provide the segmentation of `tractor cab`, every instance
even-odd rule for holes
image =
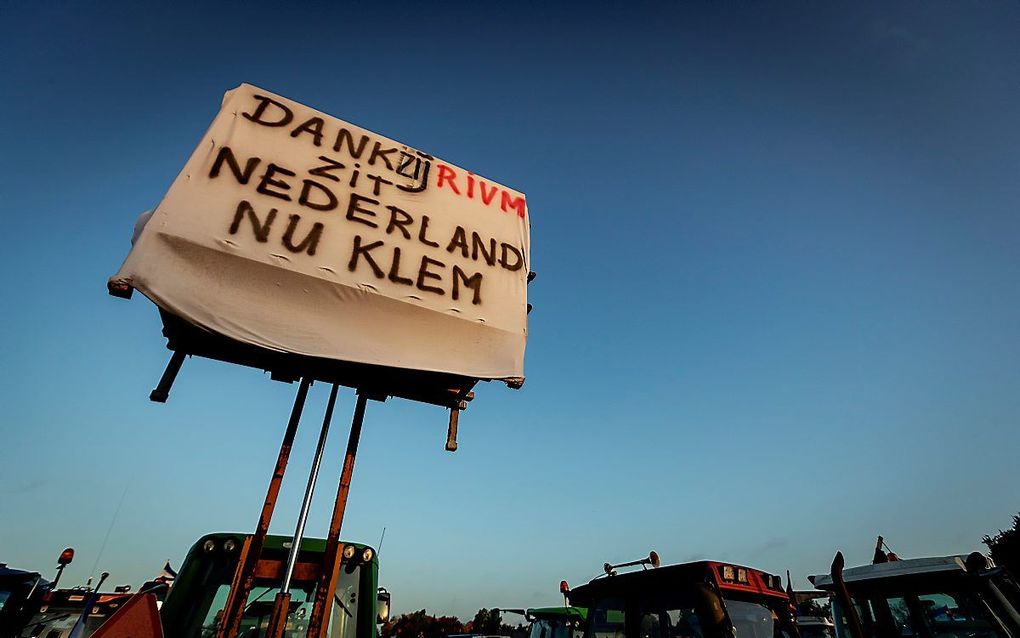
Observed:
[[[37,592],[41,593],[48,588],[49,583],[37,572],[11,568],[0,562],[0,638],[7,638],[16,635],[16,631],[33,613],[34,600]]]
[[[525,617],[529,621],[528,638],[583,638],[587,611],[583,608],[566,606],[568,607],[553,607],[531,608],[526,611]]]
[[[704,561],[658,567],[658,557],[653,551],[649,558],[620,565],[605,564],[606,575],[569,591],[570,604],[586,607],[588,611],[585,638],[800,638],[793,617],[790,600],[779,577],[759,570],[727,563]],[[617,575],[615,568],[635,564],[650,565],[654,568]]]
[[[834,624],[831,619],[823,616],[797,616],[796,622],[801,638],[835,638]]]
[[[817,590],[793,591],[791,585],[788,590],[795,604],[796,612],[796,622],[801,638],[835,638],[834,624],[831,619],[830,601],[831,597],[829,593]]]
[[[215,638],[219,632],[224,609],[232,587],[246,535],[218,533],[201,537],[190,550],[160,611],[160,617],[165,638]],[[345,543],[337,585],[325,635],[331,638],[377,638],[377,622],[386,622],[389,608],[389,593],[378,589],[378,561],[374,549],[361,544]],[[266,635],[274,599],[280,588],[291,537],[267,536],[244,611],[238,636],[260,638]],[[306,638],[307,630],[326,544],[325,540],[306,538],[301,544],[291,583],[291,597],[284,634],[288,638]]]
[[[587,610],[581,607],[561,606],[557,607],[527,608],[515,608],[493,609],[498,615],[508,613],[520,614],[528,621],[527,638],[583,638],[587,614]],[[561,585],[561,592],[564,592],[565,580]]]
[[[91,606],[84,618],[82,636],[87,637],[93,633],[123,605],[131,598],[132,594],[123,592],[100,593],[84,588],[50,590],[44,593],[34,614],[17,635],[23,638],[68,638],[81,617],[87,605]]]
[[[885,562],[843,570],[835,563],[831,574],[809,577],[815,588],[831,593],[834,628],[838,638],[1020,638],[1020,593],[1015,582],[1004,570],[992,566],[984,556],[976,552],[970,555],[911,559],[894,559]]]
[[[203,536],[191,548],[172,583],[159,579],[146,583],[138,592],[128,593],[126,587],[109,594],[86,588],[46,591],[37,603],[34,615],[11,635],[27,638],[67,638],[81,618],[80,637],[113,638],[128,636],[139,638],[224,638],[222,623],[223,610],[233,587],[241,556],[251,537],[243,534],[217,533]],[[327,638],[377,638],[377,623],[388,622],[390,593],[377,587],[378,563],[374,548],[359,544],[344,543],[336,590],[324,634]],[[279,591],[291,541],[291,537],[267,536],[255,570],[254,579],[236,638],[262,638],[266,635],[275,595]],[[284,638],[307,638],[308,623],[326,545],[325,540],[305,538],[300,546],[291,582],[291,597],[283,634]]]

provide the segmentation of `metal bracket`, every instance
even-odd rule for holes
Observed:
[[[176,378],[185,359],[186,353],[179,350],[175,350],[162,375],[155,389],[152,390],[149,396],[150,400],[154,402],[165,403],[168,398],[170,390]]]

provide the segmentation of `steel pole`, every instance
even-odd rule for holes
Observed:
[[[217,633],[217,638],[236,637],[239,632],[242,616],[254,579],[256,565],[259,561],[282,482],[311,381],[305,376],[301,380],[273,474],[269,486],[255,534],[249,539],[244,544],[234,576],[222,620]]]
[[[335,405],[339,386],[333,383],[313,459],[299,515],[285,567],[280,591],[276,595],[272,612],[268,625],[267,638],[283,638],[291,597],[289,592],[292,578],[304,532],[312,498]]]
[[[333,384],[328,401],[306,489],[287,562],[281,592],[289,593],[292,577],[298,554],[299,547],[303,537],[307,519],[329,429],[339,389],[338,384]]]
[[[367,395],[359,393],[357,399],[343,467],[333,512],[321,570],[315,592],[315,598],[307,634],[308,638],[325,638],[327,628],[326,619],[335,594],[343,547],[340,543],[340,532],[342,525],[367,403]],[[365,622],[373,622],[373,618]]]

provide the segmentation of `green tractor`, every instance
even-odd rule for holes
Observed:
[[[567,606],[559,607],[530,608],[526,610],[525,617],[529,621],[528,638],[582,638],[587,617],[587,609],[578,607]]]
[[[82,637],[119,638],[126,636],[141,638],[222,638],[223,611],[233,586],[243,546],[250,538],[244,534],[216,533],[201,537],[190,549],[172,586],[162,583],[149,584],[112,610],[95,606],[90,610]],[[358,543],[344,543],[336,591],[326,626],[327,638],[378,638],[377,624],[388,621],[390,593],[378,587],[378,559],[373,548]],[[236,638],[263,638],[266,634],[275,596],[279,592],[292,537],[267,536],[254,573],[254,579]],[[284,632],[285,638],[306,638],[310,614],[327,541],[306,537],[301,544],[291,582],[291,596]],[[18,635],[22,638],[68,638],[73,630],[65,619],[58,625],[51,621],[52,612],[44,602]],[[150,622],[145,622],[145,613],[127,613],[131,606],[140,608],[147,606],[152,610]],[[111,613],[97,626],[95,615]],[[160,594],[165,594],[165,599],[155,612]],[[83,601],[76,610],[80,614],[87,604]]]

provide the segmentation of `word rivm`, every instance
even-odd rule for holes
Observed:
[[[470,172],[464,172],[462,177],[451,167],[437,162],[437,189],[447,188],[457,195],[473,199],[478,193],[478,201],[487,206],[495,202],[497,193],[500,195],[499,202],[500,207],[503,212],[514,210],[519,218],[524,219],[526,215],[526,202],[523,196],[514,195],[494,185],[491,186]]]

